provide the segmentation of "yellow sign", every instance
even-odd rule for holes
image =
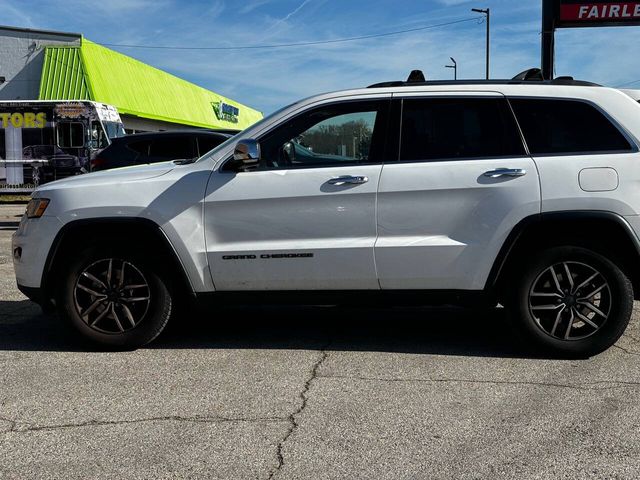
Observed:
[[[46,123],[46,113],[42,112],[37,113],[33,112],[17,113],[19,112],[11,113],[0,113],[0,119],[2,123],[2,128],[6,128],[10,125],[16,128],[44,128]]]

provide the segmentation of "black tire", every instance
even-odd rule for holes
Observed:
[[[583,358],[598,354],[613,345],[625,331],[632,313],[634,296],[632,283],[616,264],[599,254],[584,248],[568,246],[561,246],[548,249],[535,254],[512,278],[513,291],[510,296],[509,306],[516,325],[526,338],[549,354],[562,357]],[[577,288],[591,277],[592,281],[581,288]],[[600,288],[594,296],[586,297]],[[557,303],[555,311],[550,308]],[[576,289],[575,295],[570,291]]]
[[[122,247],[100,244],[73,254],[69,259],[64,270],[60,272],[60,284],[56,297],[58,310],[61,317],[66,320],[86,339],[103,347],[114,349],[131,349],[140,347],[154,340],[163,330],[167,324],[172,313],[173,299],[167,280],[168,276],[158,268],[144,253]],[[100,298],[88,293],[81,287],[88,288],[96,293],[100,293]],[[98,302],[105,291],[104,286],[108,286],[108,297]],[[105,274],[112,270],[110,286]],[[90,279],[83,272],[93,275],[97,281]],[[93,310],[89,310],[95,301],[97,305]],[[106,272],[102,276],[99,272]],[[120,276],[124,279],[121,283]]]

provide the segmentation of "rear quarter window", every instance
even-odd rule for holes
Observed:
[[[606,153],[617,152],[629,152],[635,149],[620,130],[607,116],[594,106],[585,102],[574,100],[536,99],[512,99],[510,101],[520,125],[531,154],[536,155]]]

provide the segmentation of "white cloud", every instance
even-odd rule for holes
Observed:
[[[207,15],[211,18],[211,17],[216,18],[220,16],[224,11],[226,7],[225,2],[222,0],[214,0],[206,11]]]
[[[31,16],[22,9],[17,7],[10,1],[2,1],[0,4],[0,9],[2,12],[3,19],[2,24],[6,25],[37,28],[33,21]]]
[[[280,21],[285,22],[288,20],[296,14],[306,6],[311,0],[304,0],[300,5],[290,12],[284,17]]]
[[[439,1],[437,2],[446,6],[452,6],[459,5],[464,3],[468,3],[472,0],[436,0]]]
[[[634,46],[640,44],[640,31],[634,28],[622,27],[620,28],[607,28],[560,30],[556,33],[556,74],[561,75],[571,75],[582,79],[613,86],[640,79],[640,65],[636,62],[630,60],[636,57],[631,53]]]
[[[247,14],[258,8],[259,8],[264,5],[271,3],[272,0],[252,0],[254,1],[249,1],[245,3],[245,4],[239,11],[240,14]]]
[[[414,8],[407,1],[381,0],[355,12],[355,3],[332,1],[273,0],[258,14],[254,11],[269,0],[254,0],[236,5],[220,0],[188,3],[181,0],[154,0],[154,7],[138,8],[152,0],[135,0],[126,14],[97,13],[92,9],[81,8],[83,0],[67,0],[39,10],[26,0],[20,3],[1,1],[7,20],[17,25],[58,30],[81,31],[88,38],[97,42],[148,45],[223,46],[299,42],[307,40],[334,39],[436,24],[470,16],[469,6],[491,7],[492,11],[492,78],[511,78],[515,73],[540,64],[539,0],[516,2],[505,0],[488,0],[458,7],[447,6],[442,2],[424,2],[425,8]],[[411,69],[422,68],[429,79],[451,78],[452,72],[444,67],[451,55],[458,61],[460,78],[482,78],[484,74],[484,26],[470,22],[436,29],[368,40],[304,47],[234,51],[160,50],[115,48],[126,54],[268,113],[285,104],[319,92],[361,86],[386,80],[405,79]],[[640,29],[584,29],[559,31],[557,38],[557,72],[613,85],[640,79],[640,64],[630,60],[629,50],[640,42]],[[253,13],[250,23],[238,21],[237,8]],[[394,1],[402,12],[388,15]]]
[[[147,10],[169,5],[169,2],[165,2],[156,0],[110,0],[106,2],[99,2],[101,1],[92,2],[91,6],[100,9],[101,11],[110,13],[114,15],[122,15],[123,13],[139,10]],[[83,1],[79,1],[78,4],[82,5],[86,8],[87,3]]]
[[[197,72],[197,80],[206,87],[268,112],[294,100],[320,92],[362,86],[382,81],[405,79],[411,69],[422,68],[429,79],[450,78],[451,72],[443,67],[453,55],[459,63],[460,78],[478,78],[484,75],[484,26],[472,24],[457,28],[454,35],[451,29],[434,30],[378,39],[317,46],[234,52],[202,52],[195,55],[163,57],[159,66],[183,76]],[[535,65],[538,52],[529,40],[538,38],[534,32],[527,37],[525,33],[512,45],[496,42],[492,68],[495,74],[509,78],[520,71]],[[326,38],[339,35],[326,30]],[[216,56],[216,62],[209,60],[212,55]],[[241,57],[241,62],[233,60]]]

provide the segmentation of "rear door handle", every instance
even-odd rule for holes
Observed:
[[[345,176],[335,177],[328,180],[328,184],[339,186],[348,184],[352,184],[354,185],[367,183],[369,181],[368,177],[364,176],[355,176],[347,175]]]
[[[520,177],[526,175],[526,170],[518,168],[512,168],[514,169],[506,168],[499,168],[497,169],[488,171],[483,174],[486,177],[493,178],[497,178],[505,176],[510,177]]]

